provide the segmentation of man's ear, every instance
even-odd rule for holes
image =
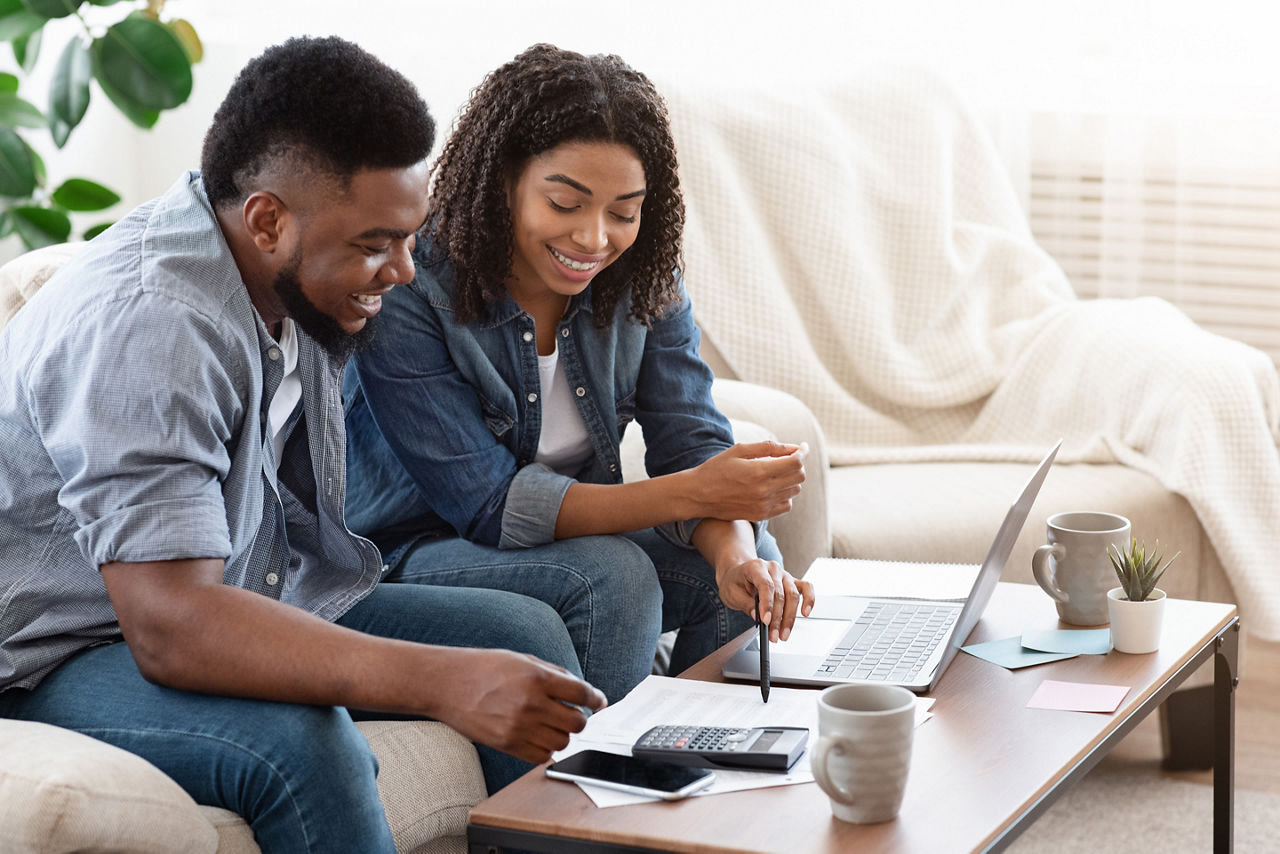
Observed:
[[[248,197],[243,206],[243,215],[246,231],[258,249],[265,253],[274,253],[282,237],[282,231],[289,216],[288,208],[275,194],[268,191],[258,191]]]

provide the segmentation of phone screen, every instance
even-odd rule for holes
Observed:
[[[597,750],[586,750],[548,766],[547,775],[562,779],[572,779],[630,790],[644,790],[655,795],[668,797],[687,795],[709,784],[714,778],[714,773],[706,769],[679,765],[636,757],[617,755]]]

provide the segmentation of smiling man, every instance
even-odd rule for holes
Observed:
[[[409,81],[349,42],[333,39],[294,39],[254,59],[235,80],[206,137],[201,166],[90,243],[0,332],[0,434],[7,448],[0,460],[0,715],[77,729],[142,756],[169,774],[199,802],[229,808],[247,818],[263,851],[394,851],[375,783],[376,762],[351,717],[392,713],[441,719],[477,742],[491,790],[562,747],[604,697],[577,676],[579,664],[562,621],[548,605],[510,592],[378,584],[385,569],[376,548],[344,525],[345,446],[339,378],[346,356],[375,333],[383,295],[414,276],[410,253],[425,216],[433,122]]]

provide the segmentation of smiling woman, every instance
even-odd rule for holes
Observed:
[[[382,333],[347,368],[349,524],[378,543],[390,568],[388,581],[503,589],[538,598],[555,608],[567,626],[585,676],[616,702],[650,671],[659,632],[680,629],[669,667],[682,670],[761,619],[785,640],[797,614],[813,607],[812,587],[788,574],[762,521],[787,511],[803,480],[804,447],[767,442],[735,446],[727,421],[710,399],[711,372],[698,356],[699,335],[679,271],[684,211],[664,103],[648,79],[615,56],[590,56],[537,44],[487,76],[476,89],[437,162],[427,228],[414,253],[419,268],[411,284],[386,296]],[[650,480],[623,484],[618,444],[633,419],[644,429]]]

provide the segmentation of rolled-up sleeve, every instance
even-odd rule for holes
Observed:
[[[218,334],[217,323],[192,311],[177,310],[171,297],[140,292],[102,305],[78,319],[69,333],[57,339],[31,376],[33,416],[52,462],[64,481],[58,501],[79,523],[74,537],[84,557],[95,565],[202,557],[227,558],[231,552],[226,508],[220,485],[229,470],[229,450],[243,406],[231,373],[237,360],[214,350],[211,343]]]

